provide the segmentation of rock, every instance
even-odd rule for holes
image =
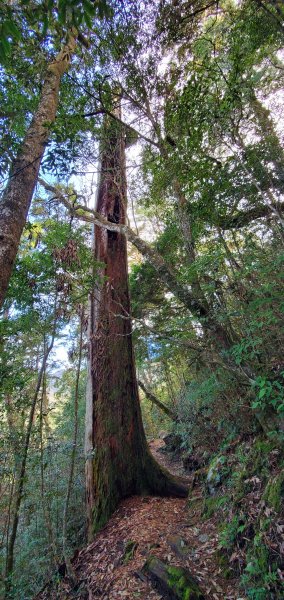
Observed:
[[[167,431],[161,430],[158,435],[158,438],[162,440],[163,440],[169,435]]]
[[[186,543],[180,536],[176,535],[173,535],[168,538],[168,542],[172,550],[181,558],[185,558],[190,555],[190,550]]]
[[[216,488],[221,484],[222,480],[222,469],[226,461],[226,456],[219,456],[215,457],[209,466],[206,479],[207,483],[208,490],[210,495],[214,495],[216,492]]]
[[[198,541],[199,539],[200,543],[204,543],[208,542],[209,538],[210,537],[206,534],[201,534],[198,538]]]
[[[154,556],[150,556],[145,564],[144,569],[154,585],[166,600],[205,600],[205,598],[199,587],[198,583],[191,575],[187,569],[180,567],[165,564],[161,560]]]

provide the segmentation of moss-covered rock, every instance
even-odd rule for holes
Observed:
[[[226,457],[222,455],[214,458],[210,464],[208,469],[206,481],[208,490],[211,495],[215,494],[217,488],[222,482],[224,466],[226,463]]]
[[[273,478],[269,480],[265,488],[263,496],[263,500],[272,508],[278,513],[283,505],[284,493],[284,472],[281,472]]]
[[[165,599],[170,600],[204,600],[204,596],[199,587],[198,583],[191,575],[187,569],[181,567],[164,564],[161,560],[154,556],[150,556],[147,561],[144,567],[144,570],[148,575],[155,586]]]
[[[275,446],[275,444],[271,441],[266,439],[258,438],[255,442],[252,448],[248,457],[247,468],[248,476],[255,475],[259,475],[261,472],[264,475],[269,473],[269,455]]]

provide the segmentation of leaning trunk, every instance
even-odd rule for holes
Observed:
[[[94,245],[95,259],[102,264],[99,282],[94,291],[92,312],[93,330],[90,334],[92,363],[91,367],[93,402],[93,490],[89,488],[92,478],[87,480],[87,498],[93,509],[92,513],[93,531],[103,526],[122,498],[133,494],[154,493],[165,495],[186,495],[187,489],[159,466],[149,453],[144,432],[140,407],[133,352],[128,284],[127,257],[126,239],[124,235],[95,226],[95,236]],[[126,191],[124,135],[119,126],[106,120],[104,130],[104,140],[101,151],[101,171],[97,197],[97,211],[105,218],[115,223],[124,224],[126,219]]]
[[[11,275],[14,263],[33,194],[37,181],[39,169],[49,135],[50,126],[55,120],[58,102],[60,80],[62,75],[68,68],[71,55],[75,48],[76,42],[75,38],[71,37],[68,43],[61,51],[53,62],[48,66],[47,73],[41,94],[39,105],[26,134],[20,151],[13,164],[8,183],[0,204],[0,270],[1,274],[0,285],[0,309],[3,303]]]
[[[147,389],[142,381],[138,380],[138,385],[141,389],[143,392],[145,396],[150,402],[156,406],[173,421],[177,421],[177,416],[174,410],[173,410],[166,405],[157,398],[151,391]]]

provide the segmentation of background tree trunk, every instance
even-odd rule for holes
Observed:
[[[9,597],[12,580],[14,565],[14,551],[19,521],[20,511],[23,494],[28,454],[32,429],[37,402],[48,359],[54,344],[56,329],[56,312],[57,304],[55,301],[54,320],[53,329],[50,342],[45,349],[41,367],[38,374],[37,382],[30,409],[28,422],[25,437],[23,451],[20,464],[19,472],[16,483],[16,488],[13,500],[13,513],[11,529],[7,550],[6,567],[6,578],[5,583],[6,591],[5,598]]]
[[[39,169],[49,135],[50,126],[55,120],[58,102],[60,81],[62,74],[68,69],[71,54],[75,51],[76,39],[71,35],[69,41],[64,47],[53,62],[49,64],[38,107],[29,126],[20,151],[13,163],[8,183],[3,195],[0,205],[0,270],[1,274],[0,285],[0,309],[3,303],[24,227],[37,181]]]
[[[146,398],[153,404],[155,405],[172,420],[175,421],[177,420],[177,416],[175,412],[169,407],[159,400],[156,395],[154,395],[151,391],[147,389],[143,382],[140,380],[138,380],[138,384],[141,389],[144,393]]]

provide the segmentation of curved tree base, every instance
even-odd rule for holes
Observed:
[[[96,492],[94,500],[93,517],[93,533],[98,532],[107,522],[118,506],[120,501],[125,498],[134,495],[155,495],[165,497],[187,497],[189,489],[188,484],[181,478],[174,476],[157,462],[147,449],[142,468],[133,479],[131,488],[125,488],[123,479],[119,487],[116,474],[111,472],[111,466],[110,470],[102,468],[97,461],[94,467],[94,472],[96,484]]]
[[[150,494],[169,497],[187,497],[189,489],[188,485],[184,479],[173,475],[165,468],[160,465],[153,457],[148,450],[146,457],[146,463],[145,468],[147,480],[147,488]]]

